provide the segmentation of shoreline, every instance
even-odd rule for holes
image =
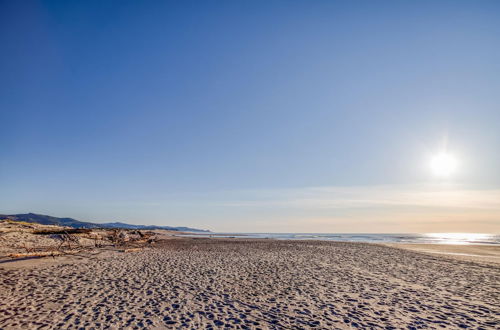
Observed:
[[[164,242],[172,240],[186,241],[207,240],[222,241],[271,242],[287,242],[291,243],[300,242],[318,242],[329,243],[364,244],[376,246],[383,246],[446,258],[477,262],[484,262],[500,264],[500,245],[492,244],[469,244],[403,243],[399,242],[395,243],[355,242],[347,242],[331,240],[320,240],[316,239],[304,240],[294,240],[266,238],[225,237],[211,237],[181,236],[170,232],[156,231]],[[50,257],[37,257],[17,259],[4,259],[0,261],[0,269],[32,268],[40,265],[77,262],[83,258],[94,255],[109,255],[115,253],[120,253],[121,248],[112,248],[108,248],[71,255],[65,255],[54,258]],[[147,247],[146,249],[151,249],[156,247]]]
[[[416,252],[439,255],[445,257],[454,257],[463,260],[482,262],[500,263],[500,244],[490,243],[467,243],[463,244],[451,243],[431,243],[423,242],[419,243],[393,242],[374,242],[352,241],[312,239],[289,239],[265,237],[260,238],[250,237],[245,237],[246,234],[215,234],[211,235],[203,234],[190,234],[172,235],[177,238],[182,239],[204,239],[225,240],[229,239],[242,240],[263,240],[282,241],[297,242],[297,241],[345,243],[357,243],[379,245],[408,250]]]
[[[291,240],[315,240],[341,242],[359,242],[385,244],[394,244],[398,243],[405,244],[422,244],[457,245],[487,245],[500,246],[500,234],[464,233],[429,233],[425,234],[405,233],[393,233],[389,234],[383,233],[221,233],[217,232],[211,233],[185,233],[176,236],[183,237],[229,238],[264,239]]]
[[[500,263],[500,245],[490,244],[438,244],[416,243],[386,243],[382,245],[409,250],[421,253],[426,253],[449,257],[457,258],[463,260],[485,262],[496,263]]]

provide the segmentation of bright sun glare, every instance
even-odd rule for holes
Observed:
[[[448,177],[455,172],[458,164],[456,159],[454,156],[447,153],[442,153],[434,156],[431,160],[430,166],[432,171],[436,176],[443,177]]]

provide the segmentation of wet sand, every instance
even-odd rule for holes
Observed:
[[[96,255],[80,256],[78,262],[45,263],[32,267],[0,267],[0,329],[42,328],[141,328],[242,328],[251,329],[314,328],[331,329],[362,328],[461,328],[488,329],[500,327],[500,264],[448,258],[436,253],[425,253],[373,244],[308,241],[288,241],[200,238],[168,240],[156,248],[130,253],[109,252]]]
[[[442,256],[454,258],[462,260],[466,260],[483,262],[500,263],[500,245],[464,245],[442,244],[406,244],[396,243],[394,244],[386,244],[389,246],[401,248],[419,252],[438,254]]]

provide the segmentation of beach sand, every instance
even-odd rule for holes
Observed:
[[[61,262],[0,266],[0,329],[55,328],[168,328],[202,329],[207,328],[320,328],[325,329],[366,328],[458,328],[491,329],[500,327],[500,264],[480,260],[474,261],[446,257],[436,253],[425,253],[374,244],[309,241],[289,241],[197,238],[166,240],[157,247],[129,253],[112,252],[61,259]]]

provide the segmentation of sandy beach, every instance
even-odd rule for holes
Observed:
[[[200,239],[165,240],[158,247],[130,253],[108,252],[84,256],[56,259],[61,261],[34,264],[0,265],[0,327],[5,329],[48,328],[185,328],[189,329],[212,328],[321,328],[325,329],[364,328],[494,328],[500,326],[500,264],[485,262],[476,262],[446,258],[436,254],[421,253],[391,247],[359,243],[230,239]]]

